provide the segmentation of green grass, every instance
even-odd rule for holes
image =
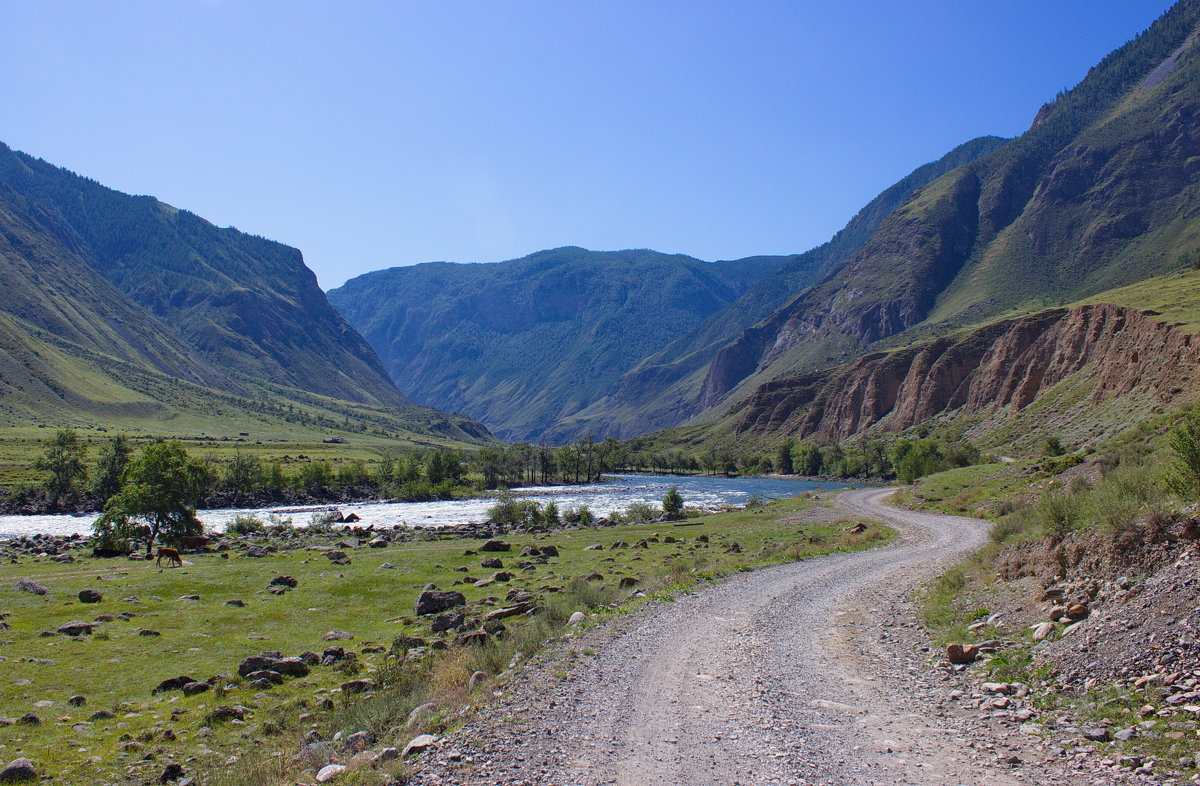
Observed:
[[[321,636],[332,629],[351,632],[355,639],[339,643],[360,651],[372,642],[387,647],[399,634],[430,638],[427,621],[412,616],[412,601],[428,581],[447,589],[467,575],[481,579],[493,573],[462,552],[480,544],[469,540],[429,541],[350,551],[352,565],[334,566],[318,551],[279,552],[263,559],[208,554],[189,557],[190,566],[159,571],[151,563],[83,558],[67,566],[36,557],[0,566],[0,607],[12,629],[0,631],[0,655],[6,658],[0,692],[3,714],[15,717],[34,711],[44,720],[40,727],[8,726],[0,756],[28,756],[59,782],[117,782],[131,766],[143,777],[155,777],[167,761],[197,757],[188,771],[217,772],[231,756],[250,757],[254,771],[273,766],[260,758],[261,751],[294,751],[299,735],[314,725],[329,733],[369,724],[383,733],[426,696],[467,703],[466,678],[474,671],[499,672],[517,651],[530,652],[559,630],[571,612],[615,600],[622,609],[644,601],[614,587],[622,576],[638,578],[646,596],[664,597],[729,573],[833,551],[886,543],[893,533],[874,525],[863,536],[846,533],[843,524],[796,523],[785,520],[811,503],[788,499],[761,509],[705,517],[697,527],[661,523],[513,537],[514,551],[500,556],[515,580],[482,588],[459,586],[474,609],[486,611],[489,596],[501,604],[510,587],[538,592],[544,612],[527,620],[508,620],[505,638],[482,650],[453,648],[421,665],[418,679],[403,677],[382,654],[360,653],[361,673],[390,687],[373,697],[348,702],[336,688],[352,675],[335,667],[315,667],[310,675],[264,692],[251,691],[235,678],[240,659],[266,649],[290,655],[330,646]],[[157,682],[184,673],[202,681],[215,674],[230,675],[227,695],[150,694]],[[78,640],[38,636],[66,622],[128,611],[138,616],[99,625],[98,634]],[[516,569],[522,545],[554,543],[562,556],[529,572]],[[246,724],[205,722],[214,707],[235,704],[249,708]],[[32,577],[52,588],[52,596],[38,597],[11,589],[18,577]],[[282,573],[299,579],[299,587],[281,597],[264,592],[271,578]],[[75,599],[80,589],[91,587],[104,593],[102,603],[85,605]],[[99,708],[115,711],[117,718],[74,728]],[[659,536],[643,548],[609,549],[617,539],[632,544]],[[70,708],[65,700],[76,693],[87,697],[86,707]],[[332,713],[317,708],[323,697],[335,699]],[[594,571],[604,574],[601,583],[579,581]],[[142,627],[161,632],[159,638],[136,635]],[[433,731],[450,722],[448,714],[433,720]],[[246,601],[245,609],[224,605],[233,598]],[[138,764],[149,750],[156,752],[154,762]],[[592,542],[606,546],[603,551],[583,551]],[[178,600],[184,594],[199,594],[199,601]],[[544,586],[561,586],[560,593],[541,592]],[[736,540],[742,552],[725,551]],[[668,535],[685,542],[664,543]]]

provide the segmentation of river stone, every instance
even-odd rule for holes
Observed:
[[[427,590],[420,593],[414,604],[414,612],[418,615],[424,615],[433,614],[466,604],[465,596],[461,593],[456,591],[439,591]]]
[[[326,783],[332,781],[346,771],[347,768],[343,765],[337,764],[328,764],[320,769],[317,773],[315,780],[319,783]]]

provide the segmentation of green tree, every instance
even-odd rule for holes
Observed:
[[[1173,459],[1167,472],[1164,477],[1164,483],[1171,492],[1187,503],[1200,502],[1200,412],[1194,411],[1184,416],[1170,432],[1169,443],[1173,454]]]
[[[239,453],[226,465],[223,475],[223,485],[239,499],[263,486],[263,471],[260,460],[252,455]]]
[[[793,456],[794,440],[790,438],[786,438],[780,445],[777,451],[777,459],[776,464],[778,471],[782,474],[788,475],[793,474],[794,470]]]
[[[194,513],[205,486],[206,473],[202,464],[189,456],[180,441],[157,441],[146,447],[141,456],[130,462],[122,489],[109,500],[103,513],[94,524],[94,530],[105,547],[144,540],[148,554],[160,537],[164,542],[177,543],[181,536],[199,534],[203,527]]]
[[[43,456],[34,462],[34,469],[51,473],[46,485],[52,506],[57,506],[63,497],[72,497],[76,494],[78,485],[87,479],[86,457],[87,445],[73,429],[63,429],[58,431],[47,443]]]
[[[682,511],[684,504],[683,498],[678,491],[677,487],[672,486],[662,500],[662,507],[665,513],[673,516],[678,514]]]
[[[94,493],[105,503],[119,491],[125,470],[133,453],[133,449],[126,435],[118,434],[113,437],[104,445],[98,462],[93,488]]]

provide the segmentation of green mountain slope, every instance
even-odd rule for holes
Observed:
[[[378,271],[360,276],[329,293],[330,300],[377,350],[400,387],[419,402],[476,416],[502,438],[538,439],[547,428],[594,402],[623,373],[734,300],[754,282],[778,269],[784,258],[763,258],[713,263],[650,251],[595,252],[577,248],[561,248],[502,263],[466,265],[435,263]]]
[[[701,403],[719,413],[754,391],[764,381],[835,365],[877,346],[896,346],[1004,315],[1025,313],[1079,299],[1174,269],[1200,249],[1200,47],[1195,46],[1200,1],[1186,0],[1172,8],[1148,30],[1104,59],[1079,85],[1040,110],[1031,130],[1007,145],[932,182],[883,222],[864,247],[830,278],[807,291],[723,348],[706,370]]]
[[[391,383],[373,351],[330,306],[298,250],[232,229],[221,229],[191,213],[168,206],[151,197],[132,197],[0,145],[0,180],[46,219],[45,225],[64,245],[86,251],[85,261],[133,301],[174,327],[188,344],[224,371],[341,399],[367,404],[402,406],[407,403]]]
[[[1000,148],[1007,140],[996,137],[982,137],[963,144],[936,161],[923,165],[887,189],[860,210],[831,240],[803,254],[788,256],[775,272],[750,286],[739,298],[623,375],[605,395],[577,414],[559,422],[548,435],[555,441],[590,432],[626,437],[676,425],[702,410],[701,394],[708,367],[719,350],[802,291],[828,277],[853,254],[859,251],[885,218],[903,204],[913,191],[954,169]]]
[[[113,427],[145,433],[239,433],[296,437],[340,431],[425,444],[464,444],[491,439],[485,428],[471,419],[412,404],[393,388],[372,350],[332,310],[294,250],[216,227],[150,199],[128,197],[35,161],[26,173],[0,179],[0,328],[0,427],[26,427],[42,423],[54,426]],[[253,319],[240,319],[238,307],[221,308],[222,297],[237,303],[257,302],[267,311],[255,320],[292,319],[257,330]],[[190,245],[158,250],[171,244],[168,229],[155,225],[160,212],[190,233]],[[79,204],[71,214],[44,193],[50,185],[76,189]],[[110,264],[97,257],[93,243],[106,236],[124,238],[121,255],[108,248]],[[155,299],[160,316],[119,288],[124,283],[145,299]],[[0,155],[11,167],[33,161],[4,147]],[[256,248],[267,250],[262,258],[248,256]],[[125,271],[116,283],[105,275]],[[271,270],[281,271],[281,280],[270,279]],[[240,265],[252,271],[241,278]]]

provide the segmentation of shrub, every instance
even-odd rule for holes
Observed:
[[[658,515],[658,511],[652,506],[646,502],[638,501],[629,505],[626,509],[624,515],[625,520],[631,522],[643,523],[653,521]]]
[[[235,519],[227,525],[226,532],[240,536],[263,533],[265,529],[264,521],[253,515],[242,514],[235,517]]]
[[[662,504],[662,508],[665,513],[672,515],[677,515],[683,510],[684,504],[683,498],[679,493],[677,487],[672,486],[663,499]]]
[[[1200,412],[1191,412],[1183,417],[1170,433],[1170,445],[1173,455],[1173,462],[1164,477],[1164,483],[1168,490],[1186,503],[1192,503],[1200,500]]]
[[[542,510],[542,515],[544,522],[548,525],[555,526],[560,524],[561,520],[558,505],[552,500],[546,503]]]
[[[1068,535],[1079,525],[1082,512],[1079,497],[1066,491],[1055,489],[1042,496],[1035,505],[1035,516],[1043,531],[1052,538],[1060,540]]]

